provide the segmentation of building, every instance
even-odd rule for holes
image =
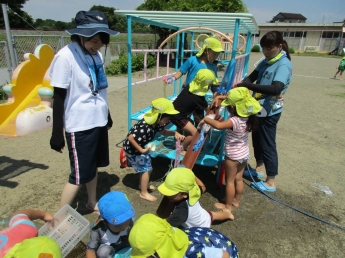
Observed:
[[[275,16],[273,18],[269,23],[305,23],[307,19],[307,18],[300,14],[290,13],[284,13],[280,12]]]
[[[254,36],[254,44],[259,44],[260,38],[268,32],[274,30],[280,31],[287,42],[289,46],[299,51],[326,52],[332,52],[332,54],[340,54],[345,45],[345,21],[329,23],[306,23],[307,18],[300,14],[279,13],[268,23],[258,24],[260,32]]]

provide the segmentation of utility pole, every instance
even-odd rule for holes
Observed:
[[[17,65],[16,62],[13,45],[11,34],[9,21],[8,17],[7,8],[6,4],[2,4],[2,7],[4,20],[6,31],[8,44],[10,52],[10,56],[12,68],[12,72],[13,72]]]

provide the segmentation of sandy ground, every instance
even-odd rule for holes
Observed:
[[[339,59],[311,57],[301,57],[296,55],[292,57],[294,77],[286,95],[285,108],[278,127],[277,141],[279,156],[279,174],[277,178],[277,192],[271,194],[270,198],[249,187],[250,181],[245,180],[246,184],[240,207],[233,210],[236,219],[212,226],[230,237],[238,246],[241,257],[344,257],[345,243],[345,168],[345,132],[344,106],[345,94],[345,80],[332,80]],[[0,217],[6,219],[16,210],[25,208],[40,209],[54,212],[58,210],[60,195],[69,173],[68,152],[60,154],[50,149],[49,142],[51,130],[49,129],[18,138],[0,138]],[[127,95],[126,78],[109,78],[112,90],[109,94],[109,106],[115,124],[110,132],[110,145],[111,165],[99,171],[98,198],[110,190],[119,190],[127,193],[137,212],[137,217],[148,212],[155,212],[161,197],[159,192],[152,193],[160,199],[155,204],[139,199],[137,187],[139,178],[132,168],[121,169],[119,162],[119,148],[115,145],[125,138],[127,131]],[[194,171],[206,184],[208,191],[201,199],[201,204],[207,209],[213,209],[213,204],[223,196],[223,190],[216,189],[215,180],[215,168],[194,166]],[[148,106],[153,99],[164,96],[161,80],[136,86],[133,90],[134,99],[133,112]],[[86,191],[83,187],[72,205],[91,222],[96,219],[96,215],[88,212],[84,207],[86,202]],[[157,158],[153,161],[154,168],[152,180],[158,180],[167,172],[170,161]],[[254,68],[253,64],[262,57],[260,53],[255,53],[251,56],[249,72]],[[321,187],[328,187],[332,194],[325,193]],[[328,224],[328,222],[342,225],[342,229]],[[255,166],[255,161],[252,157],[249,164]],[[173,93],[169,87],[168,94]],[[43,224],[37,221],[38,227]]]

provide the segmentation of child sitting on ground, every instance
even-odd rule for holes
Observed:
[[[129,236],[129,241],[132,249],[131,253],[131,257],[136,258],[156,257],[169,258],[183,257],[188,258],[202,257],[209,258],[235,258],[239,257],[237,247],[229,238],[216,230],[210,228],[196,227],[192,227],[184,229],[173,228],[166,220],[162,219],[155,215],[151,214],[144,214],[137,220],[132,229]]]
[[[0,257],[39,257],[40,253],[43,252],[51,255],[50,258],[58,258],[62,257],[61,251],[59,245],[54,240],[44,236],[38,237],[38,231],[33,221],[39,219],[43,220],[46,222],[53,222],[53,214],[39,210],[25,209],[27,210],[19,210],[12,215],[9,223],[9,227],[1,231],[0,232]],[[18,256],[21,254],[25,254],[27,256]]]
[[[175,207],[171,214],[166,220],[174,227],[180,227],[184,228],[189,227],[205,227],[210,228],[213,221],[218,220],[218,221],[232,219],[231,213],[221,211],[215,212],[207,211],[199,204],[200,195],[206,191],[204,184],[194,174],[192,170],[184,167],[179,167],[171,170],[167,176],[164,183],[159,186],[158,189],[163,195],[168,197],[170,201],[175,203]]]
[[[185,137],[177,132],[165,129],[164,128],[170,121],[170,116],[179,113],[174,107],[171,101],[165,98],[159,98],[152,101],[152,109],[144,115],[144,118],[134,125],[130,130],[123,144],[124,151],[129,162],[136,172],[140,174],[140,183],[139,187],[140,191],[140,198],[153,202],[157,200],[157,198],[150,194],[147,190],[154,190],[154,186],[148,187],[150,177],[152,170],[151,159],[149,154],[150,148],[145,147],[154,137],[157,132],[158,132],[164,136],[175,136],[176,140],[183,141]]]
[[[103,196],[98,203],[98,208],[100,212],[100,216],[92,228],[89,241],[87,245],[86,258],[104,258],[113,257],[120,250],[130,247],[128,240],[129,233],[133,225],[134,219],[135,211],[124,192],[112,191]]]
[[[230,212],[232,219],[235,219],[231,212],[232,212],[232,205],[239,208],[240,199],[244,189],[243,174],[246,163],[250,156],[249,150],[248,137],[249,132],[256,128],[257,124],[256,115],[262,108],[259,102],[251,96],[248,89],[244,87],[237,87],[229,91],[227,95],[220,95],[216,97],[211,105],[215,105],[219,100],[223,100],[221,103],[222,106],[226,106],[230,115],[230,119],[223,121],[219,121],[206,117],[201,121],[200,126],[204,123],[208,124],[214,128],[220,130],[227,130],[226,135],[224,148],[225,156],[225,162],[224,160],[225,169],[226,191],[225,204],[220,203],[216,203],[215,208]]]

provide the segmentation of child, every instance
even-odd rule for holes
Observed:
[[[217,66],[213,63],[218,57],[220,53],[224,51],[221,43],[216,37],[208,37],[203,43],[203,45],[199,52],[194,56],[190,57],[180,68],[178,72],[167,80],[167,84],[172,83],[177,79],[179,79],[182,75],[187,74],[187,78],[183,87],[186,90],[182,90],[173,103],[176,110],[177,110],[182,114],[173,118],[172,121],[180,130],[184,130],[188,132],[190,136],[184,141],[183,146],[185,150],[186,150],[197,130],[189,119],[189,118],[193,112],[195,123],[197,125],[204,115],[204,111],[208,105],[204,97],[210,85],[218,85],[219,83],[217,79]],[[202,69],[204,71],[200,74],[197,73]]]
[[[221,233],[213,229],[198,227],[194,227],[183,229],[174,228],[165,220],[158,217],[152,214],[144,214],[137,220],[132,229],[129,236],[129,242],[132,248],[131,257],[135,258],[158,257],[164,258],[169,257],[173,258],[180,257],[192,258],[196,257],[215,258],[233,258],[238,257],[238,253],[237,246],[227,237]]]
[[[345,69],[345,55],[340,62],[339,66],[335,68],[338,69],[334,76],[334,79],[336,79],[336,76],[339,72],[339,79],[342,79],[342,74]]]
[[[202,182],[195,176],[191,169],[179,167],[171,170],[167,176],[164,183],[159,186],[158,189],[162,194],[168,197],[170,201],[175,203],[175,207],[171,215],[166,220],[174,227],[180,227],[184,228],[189,227],[205,227],[210,228],[213,220],[223,220],[232,219],[231,213],[227,212],[213,212],[207,211],[201,207],[199,201],[201,194],[205,192],[206,189]]]
[[[95,224],[92,228],[89,241],[87,245],[86,258],[93,258],[97,257],[102,258],[114,257],[115,253],[124,248],[130,247],[128,240],[128,235],[133,225],[134,219],[135,211],[131,204],[124,193],[117,191],[111,191],[103,196],[98,203],[98,208],[100,212],[100,216]]]
[[[215,98],[213,102],[214,103],[219,100],[223,100],[221,104],[222,106],[226,106],[228,111],[230,114],[230,118],[225,121],[220,121],[214,120],[208,117],[204,118],[200,125],[204,122],[219,130],[227,130],[224,149],[225,153],[225,160],[224,162],[226,174],[226,192],[225,205],[221,203],[216,203],[215,207],[219,209],[226,210],[231,213],[231,217],[235,219],[231,212],[232,205],[239,207],[240,200],[244,187],[242,176],[246,163],[250,156],[249,154],[248,133],[256,128],[256,118],[255,116],[262,108],[258,101],[251,96],[248,89],[244,87],[239,87],[230,90],[226,96],[220,95]]]
[[[176,110],[175,110],[172,103],[167,99],[163,98],[159,98],[152,101],[152,109],[143,116],[145,117],[131,128],[123,144],[124,149],[127,159],[136,172],[140,174],[140,183],[139,187],[140,191],[140,198],[153,202],[156,201],[157,198],[150,194],[148,191],[148,186],[150,175],[152,171],[151,159],[149,153],[150,149],[144,146],[152,140],[157,132],[165,136],[174,136],[178,140],[184,140],[184,136],[174,131],[163,129],[170,121],[171,114],[172,115],[180,113]],[[152,186],[149,190],[155,190]]]
[[[16,212],[12,215],[9,223],[9,227],[1,231],[0,232],[0,257],[20,257],[12,255],[21,253],[28,254],[29,251],[26,249],[29,245],[31,248],[30,257],[39,257],[40,251],[32,247],[34,245],[40,246],[46,244],[46,247],[50,246],[52,248],[49,250],[45,248],[44,252],[50,253],[52,258],[61,257],[61,251],[59,246],[54,240],[50,239],[46,239],[46,237],[39,237],[41,239],[33,240],[38,238],[38,231],[32,220],[40,219],[46,222],[53,222],[53,214],[39,210],[35,210],[27,209],[25,210],[20,210]],[[31,240],[33,241],[26,241]]]

